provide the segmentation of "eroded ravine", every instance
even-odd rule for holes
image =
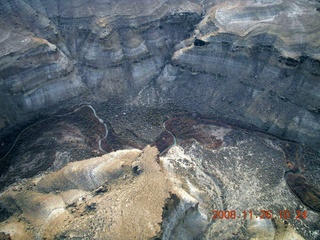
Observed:
[[[14,182],[17,178],[34,176],[37,172],[46,170],[49,168],[56,169],[60,168],[70,161],[80,160],[89,157],[100,155],[106,152],[103,148],[101,143],[106,140],[108,133],[107,125],[98,116],[92,105],[82,105],[74,110],[64,114],[58,114],[42,120],[31,125],[22,130],[16,138],[8,152],[0,159],[1,169],[1,187]]]
[[[173,147],[177,146],[177,137],[183,142],[193,139],[209,149],[219,149],[223,144],[222,135],[235,128],[235,127],[219,123],[209,120],[192,118],[193,117],[179,117],[166,120],[162,125],[164,130],[151,145],[155,145],[159,149],[160,155],[164,155]],[[288,184],[294,193],[308,206],[315,210],[319,211],[318,202],[320,202],[319,192],[317,188],[311,187],[313,184],[305,180],[302,174],[304,169],[302,158],[302,147],[297,143],[293,143],[284,141],[280,141],[279,147],[284,152],[285,162],[288,166],[288,169],[285,174]],[[18,152],[15,148],[18,141],[23,134],[28,135],[28,131],[32,132],[31,129],[41,124],[48,125],[50,120],[57,118],[62,119],[77,113],[85,108],[89,108],[94,116],[104,127],[104,134],[98,133],[101,137],[97,141],[97,150],[101,151],[98,154],[110,152],[103,148],[103,145],[107,144],[108,130],[107,126],[102,119],[98,117],[96,111],[92,105],[83,105],[68,113],[56,115],[33,124],[24,129],[18,136],[10,149],[0,161],[0,162],[9,161],[8,155],[13,151]],[[220,126],[225,130],[216,131],[216,136],[205,133],[204,129],[209,126],[213,126],[217,123],[216,127]],[[85,124],[84,128],[88,127],[85,122],[79,122],[79,124]],[[304,199],[304,196],[309,196],[312,200]],[[44,151],[43,154],[48,154],[47,157],[54,157]],[[297,179],[302,179],[297,186]],[[7,172],[2,172],[3,176],[6,176]],[[55,152],[59,152],[59,147],[57,147]],[[61,167],[65,164],[56,164]],[[108,145],[112,145],[111,141]],[[42,168],[42,170],[46,170],[46,168]],[[28,174],[29,178],[32,174]],[[268,138],[268,135],[263,136]],[[261,134],[257,132],[254,134]],[[33,173],[34,175],[37,171]]]
[[[305,1],[287,0],[277,1],[145,0],[117,1],[113,0],[73,1],[43,0],[39,1],[0,1],[0,120],[1,170],[0,187],[8,186],[7,210],[0,209],[1,231],[7,232],[24,226],[38,237],[47,230],[43,238],[96,238],[129,239],[118,233],[131,223],[118,218],[130,204],[131,197],[152,207],[152,194],[157,186],[150,171],[160,177],[159,183],[168,176],[178,190],[156,206],[157,217],[143,226],[158,226],[161,209],[167,209],[163,222],[163,238],[180,239],[193,239],[202,235],[209,239],[240,239],[266,237],[273,239],[319,239],[319,218],[318,208],[320,177],[320,131],[319,98],[320,54],[319,1]],[[237,219],[222,221],[210,221],[211,209],[222,209],[242,213],[252,208],[258,215],[260,210],[273,211],[276,216],[271,219]],[[76,183],[68,193],[61,185],[57,189],[51,183],[52,190],[44,194],[37,187],[39,173],[44,182],[52,178],[46,172],[58,173],[59,169],[67,170],[62,175]],[[92,103],[94,108],[84,107],[63,117],[54,117],[26,128],[26,124],[42,116],[49,116],[80,102]],[[186,111],[226,122],[230,126],[204,122],[199,119],[179,117],[169,113],[169,107],[171,112]],[[279,219],[278,213],[288,209],[293,217],[296,209],[309,212],[306,219]],[[120,160],[98,172],[102,179],[97,179],[94,171],[103,159],[107,162],[111,159]],[[109,215],[119,219],[111,237],[107,236],[113,221],[105,222]],[[5,220],[10,214],[1,213],[18,208],[12,222]],[[154,148],[141,151],[150,143],[156,145],[161,155],[159,159]],[[134,221],[132,233],[139,233],[139,221]],[[276,137],[248,130],[251,126]],[[143,213],[143,206],[132,209],[135,214]],[[80,186],[95,186],[86,188],[94,192],[84,193]],[[107,158],[91,159],[111,151]],[[141,165],[150,161],[154,171]],[[61,212],[68,213],[60,219],[55,217]],[[154,238],[161,237],[161,232],[154,232]],[[73,163],[78,167],[68,173]],[[149,208],[148,217],[152,213],[155,208]],[[229,128],[238,124],[244,128]],[[60,233],[59,224],[66,228]],[[105,182],[111,176],[114,181]],[[12,199],[21,204],[15,206]],[[133,149],[123,152],[118,149]],[[39,233],[33,227],[42,229]],[[111,104],[114,111],[108,109]]]
[[[168,172],[165,176],[180,187],[180,195],[189,194],[187,198],[176,202],[170,207],[163,220],[164,236],[173,236],[187,227],[188,222],[196,220],[199,226],[197,235],[206,232],[207,236],[215,236],[221,234],[218,229],[225,227],[223,222],[210,220],[211,209],[229,209],[240,212],[253,207],[257,215],[259,209],[269,209],[275,213],[287,207],[293,213],[297,198],[291,194],[291,190],[307,206],[316,211],[319,201],[315,187],[310,188],[310,182],[293,181],[293,179],[305,179],[301,158],[302,151],[300,144],[280,140],[272,136],[231,126],[207,119],[180,115],[179,117],[170,118],[162,123],[163,130],[152,144],[158,148],[160,156],[159,161]],[[97,151],[95,157],[103,154],[99,146],[106,146],[104,142],[113,140],[105,137],[106,129],[94,108],[87,105],[80,107],[69,113],[57,116],[58,121],[52,121],[50,125],[56,134],[61,132],[62,123],[68,130],[68,136],[58,135],[63,139],[67,137],[77,139],[84,134],[75,134],[75,126],[80,130],[83,125],[82,133],[86,133],[92,136],[98,129],[98,133],[88,148],[84,148],[84,143],[90,139],[84,138],[84,142],[79,142],[74,146],[76,151],[91,151],[93,146]],[[53,188],[62,191],[75,188],[74,183],[82,190],[89,189],[103,195],[110,190],[105,183],[95,181],[101,178],[113,181],[108,174],[103,177],[103,171],[97,176],[94,170],[82,172],[90,175],[79,179],[77,173],[71,172],[64,176],[66,183],[59,177],[50,184],[43,180],[37,187],[50,193],[53,183]],[[54,158],[54,165],[60,166],[55,168],[50,167],[51,177],[55,176],[57,170],[65,165],[69,166],[68,161],[64,162],[68,155],[62,155],[59,159],[47,149],[45,153],[46,158]],[[236,221],[229,222],[230,229],[239,236],[243,234],[241,225],[251,223],[240,219]],[[143,166],[135,163],[132,168],[134,178],[144,174]],[[98,160],[87,161],[83,168],[98,169]],[[298,229],[305,229],[304,221],[299,222],[290,220],[294,227]],[[96,207],[89,207],[98,200],[92,200],[83,211],[92,211],[89,215],[94,213]],[[301,206],[301,211],[308,211],[310,218],[315,219],[317,215],[307,208]],[[72,207],[73,211],[69,217],[78,214],[84,202],[80,202],[79,209]],[[52,142],[50,147],[61,153],[64,146],[56,146]],[[25,137],[22,132],[21,139],[16,141],[22,149],[29,148],[18,142]],[[47,140],[55,137],[47,132],[43,132]],[[82,169],[82,161],[76,161],[77,168]],[[276,231],[266,221],[268,231]],[[37,125],[33,125],[24,132],[30,131]],[[36,169],[35,174],[46,169]],[[65,209],[59,207],[61,213],[65,213]],[[230,234],[229,229],[221,237]],[[283,178],[286,171],[290,177]],[[304,198],[313,196],[313,201]],[[49,229],[46,224],[41,229]],[[180,211],[172,210],[176,206]],[[56,215],[52,211],[51,219]],[[305,236],[310,236],[311,232],[307,232]],[[115,156],[120,153],[112,151]],[[41,142],[38,137],[35,142]],[[177,198],[172,194],[171,199]],[[110,147],[113,142],[108,142]],[[275,199],[270,199],[271,194]],[[290,190],[286,186],[286,180]],[[253,193],[256,199],[252,198]],[[38,234],[43,234],[42,230]],[[66,118],[63,122],[59,121]]]
[[[20,136],[21,135],[29,129],[34,126],[47,121],[55,117],[64,117],[72,114],[84,107],[88,107],[92,110],[95,117],[103,124],[104,124],[106,131],[105,136],[99,140],[98,145],[99,143],[99,149],[104,152],[105,152],[101,147],[101,141],[106,138],[108,134],[108,130],[107,126],[102,119],[98,117],[95,110],[92,105],[82,105],[71,112],[64,114],[60,114],[54,115],[33,124],[27,127],[20,132],[13,142],[13,143],[9,150],[4,155],[0,160],[0,162],[12,151],[16,144]]]

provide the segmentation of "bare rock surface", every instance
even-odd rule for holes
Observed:
[[[224,119],[239,124],[248,124],[275,135],[310,145],[314,149],[319,149],[319,75],[319,1],[272,1],[165,1],[82,1],[78,2],[44,1],[1,1],[0,23],[1,27],[0,88],[1,106],[0,121],[1,133],[4,137],[28,122],[33,122],[38,114],[49,115],[62,108],[81,102],[95,102],[102,106],[116,98],[121,106],[136,111],[140,108],[155,108],[171,106],[181,109]],[[203,41],[204,45],[192,43]]]
[[[1,0],[0,5],[0,144],[1,187],[7,187],[0,193],[0,238],[27,239],[223,239],[319,239],[320,160],[320,5],[319,1],[290,0],[214,0],[132,0],[59,1],[55,0]],[[79,119],[56,117],[62,112],[83,104],[94,105],[101,118],[80,111]],[[109,142],[100,141],[106,133],[105,125],[110,129]],[[228,212],[234,214],[234,219],[223,219],[219,214]],[[101,146],[113,153],[95,158],[89,158],[102,154]],[[116,151],[124,147],[142,148]],[[90,159],[69,163],[84,158]]]
[[[74,239],[198,239],[261,239],[262,237],[270,239],[318,239],[320,229],[318,223],[320,218],[318,206],[320,201],[318,187],[310,178],[313,174],[310,170],[305,169],[295,143],[286,142],[269,136],[226,126],[175,118],[176,123],[171,123],[166,126],[179,136],[167,151],[160,156],[157,148],[148,146],[144,149],[121,150],[91,159],[70,163],[61,169],[18,182],[1,193],[0,198],[1,215],[0,231],[17,239],[57,239],[61,238]],[[310,182],[295,181],[308,178]],[[219,145],[215,144],[219,138]],[[305,158],[311,155],[306,153]]]
[[[315,149],[319,149],[318,137],[319,133],[319,97],[317,93],[319,88],[319,28],[318,24],[320,17],[317,9],[320,3],[312,2],[272,1],[230,1],[220,3],[207,10],[206,14],[194,31],[193,38],[187,39],[176,46],[170,62],[164,69],[156,81],[156,85],[149,90],[140,99],[150,98],[155,92],[162,97],[160,102],[154,97],[154,104],[160,104],[169,99],[182,108],[208,115],[221,117],[236,122],[248,123],[272,134],[311,145]],[[196,41],[205,43],[200,46]]]
[[[23,234],[23,229],[15,228],[9,231],[8,225],[12,224],[20,218],[22,223],[32,224],[32,238],[41,239],[67,238],[114,239],[148,239],[161,234],[162,211],[165,204],[165,200],[169,197],[170,185],[161,166],[157,162],[157,156],[158,152],[156,148],[147,147],[143,151],[137,150],[125,150],[112,153],[98,158],[72,163],[59,171],[28,181],[26,185],[33,183],[33,187],[23,187],[17,191],[14,187],[7,190],[1,197],[2,207],[5,206],[12,210],[17,207],[23,215],[12,216],[10,221],[2,223],[1,229],[9,232],[14,239],[23,239],[18,237]],[[135,171],[138,164],[141,172]],[[104,186],[108,186],[103,191]],[[9,201],[14,198],[14,202]]]
[[[104,150],[99,148],[99,142],[106,134],[106,128],[96,117],[92,109],[88,106],[82,106],[70,112],[45,119],[33,125],[31,125],[19,134],[9,151],[5,153],[3,148],[0,152],[6,155],[0,159],[1,172],[0,189],[11,184],[20,178],[31,177],[42,171],[49,169],[54,170],[61,168],[69,162],[104,154]]]
[[[89,100],[105,100],[117,96],[127,94],[136,94],[158,75],[165,62],[170,56],[173,46],[185,38],[193,28],[195,23],[200,20],[202,9],[201,5],[196,1],[151,1],[104,1],[86,2],[36,1],[27,2],[18,0],[13,2],[9,1],[0,2],[2,11],[0,18],[1,29],[0,36],[2,51],[0,55],[1,67],[1,110],[1,127],[9,127],[22,121],[29,120],[37,110],[52,112],[61,107],[56,103],[82,96],[82,100],[89,96]],[[54,105],[54,109],[45,109]]]

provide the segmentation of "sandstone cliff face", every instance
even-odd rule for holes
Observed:
[[[57,109],[81,102],[92,102],[101,103],[115,98],[121,99],[124,106],[134,109],[138,107],[156,107],[175,104],[178,108],[230,120],[234,123],[250,124],[270,133],[310,145],[315,149],[319,149],[319,87],[319,3],[315,1],[186,1],[91,1],[28,1],[1,1],[1,42],[0,71],[1,79],[0,86],[1,102],[0,125],[2,134],[8,129],[35,118],[39,112],[53,114]],[[202,46],[193,45],[195,36],[207,43]]]

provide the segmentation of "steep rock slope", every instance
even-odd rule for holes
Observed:
[[[11,186],[0,194],[0,232],[15,239],[187,239],[260,239],[264,237],[277,240],[288,239],[319,239],[319,189],[306,188],[303,181],[298,184],[291,182],[291,177],[304,179],[303,175],[293,171],[291,164],[300,165],[302,160],[293,144],[239,129],[234,129],[224,126],[193,122],[187,127],[174,130],[178,137],[174,146],[161,156],[156,148],[148,146],[142,150],[133,149],[116,151],[96,158],[70,163],[58,171],[41,174],[32,178],[23,180]],[[295,187],[293,193],[286,181]],[[307,174],[318,176],[311,171],[306,169]],[[304,205],[294,193],[304,201],[309,205]],[[291,215],[283,217],[284,210]],[[286,164],[286,159],[290,159],[290,164]],[[290,177],[286,179],[286,171]],[[221,215],[221,211],[225,211],[225,215]],[[318,184],[319,179],[312,183]]]
[[[70,2],[56,1],[1,1],[0,6],[2,10],[0,15],[1,33],[1,48],[0,65],[1,76],[0,89],[1,105],[0,128],[11,127],[35,116],[38,111],[52,113],[59,108],[79,102],[79,98],[68,104],[75,97],[82,96],[80,101],[103,101],[116,97],[127,99],[131,95],[135,95],[160,73],[165,61],[169,59],[173,46],[188,36],[193,29],[195,23],[199,22],[202,10],[201,5],[194,1],[184,3],[180,1],[93,1],[74,1]],[[63,105],[64,99],[67,103]]]
[[[136,0],[132,1],[98,0],[91,1],[3,0],[0,4],[0,139],[1,152],[12,149],[13,158],[3,158],[9,171],[1,176],[1,181],[7,184],[25,177],[31,177],[53,165],[50,171],[29,179],[24,179],[7,188],[0,196],[0,238],[12,236],[16,239],[66,238],[119,239],[134,237],[172,239],[185,239],[222,237],[226,239],[257,238],[266,235],[272,239],[319,239],[319,159],[320,135],[320,50],[319,1],[259,0],[234,1],[178,0]],[[125,150],[80,162],[68,163],[74,158],[100,154],[100,141],[106,131],[102,124],[105,119],[114,137],[125,128],[127,134],[121,135],[127,140],[138,140],[138,147],[153,142],[161,151],[161,158],[154,147],[147,147],[143,150]],[[70,120],[74,126],[63,123],[59,116],[49,117],[63,109],[85,103],[94,105],[102,119]],[[273,134],[283,140],[222,124],[211,126],[200,120],[203,116],[239,126]],[[238,214],[236,219],[211,219],[213,209],[234,211]],[[190,112],[193,119],[174,118],[167,120],[178,111]],[[260,210],[273,211],[272,219],[259,218]],[[291,212],[291,219],[279,219],[279,210]],[[308,214],[308,218],[294,219],[297,210]],[[243,212],[253,210],[253,219],[244,219]],[[50,130],[40,124],[49,124]],[[11,145],[18,139],[21,143]],[[29,138],[37,140],[28,143]],[[36,132],[29,136],[32,129]]]
[[[1,133],[5,134],[13,127],[35,118],[39,114],[53,114],[57,109],[81,102],[104,102],[116,98],[121,100],[121,104],[128,107],[157,107],[175,104],[178,108],[221,118],[237,124],[248,124],[273,134],[310,145],[315,149],[319,149],[319,112],[320,106],[319,87],[319,1],[289,1],[285,0],[265,1],[165,1],[70,1],[15,1],[1,1],[0,23],[1,27],[0,88],[1,106],[0,121]],[[200,39],[193,44],[195,37]]]
[[[276,135],[306,143],[318,149],[319,122],[319,17],[319,3],[315,1],[191,1],[183,2],[178,0],[172,1],[96,1],[92,2],[31,1],[1,1],[1,41],[3,48],[1,56],[1,121],[2,133],[6,129],[34,117],[38,110],[46,110],[49,114],[55,112],[57,108],[81,101],[96,101],[101,102],[116,98],[124,100],[124,105],[155,106],[174,103],[180,108],[252,125]],[[195,36],[205,42],[204,46],[193,45]]]
[[[155,85],[140,99],[144,99],[153,92],[158,92],[164,102],[169,99],[184,108],[204,114],[222,117],[236,123],[252,124],[260,129],[279,136],[312,145],[315,149],[319,149],[320,118],[319,114],[320,104],[319,92],[320,88],[319,35],[319,3],[315,2],[297,1],[241,1],[230,3],[230,1],[216,5],[207,11],[205,16],[194,32],[194,37],[198,38],[195,42],[191,39],[187,40],[176,46],[176,50],[172,57],[172,61],[166,66]],[[155,96],[155,104],[160,104]]]

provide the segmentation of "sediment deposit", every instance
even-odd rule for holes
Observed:
[[[81,2],[35,1],[28,2],[18,1],[1,1],[1,69],[1,114],[0,119],[1,133],[6,134],[13,128],[33,119],[38,114],[51,114],[64,107],[80,102],[96,102],[102,104],[116,98],[127,108],[164,106],[175,104],[177,108],[217,117],[240,123],[252,125],[272,134],[310,145],[315,149],[319,148],[319,71],[319,3],[315,1],[186,1],[129,1],[107,1]],[[195,38],[208,43],[203,46],[197,46],[193,44]]]
[[[68,1],[48,0],[2,0],[0,4],[0,161],[1,170],[0,184],[3,191],[0,196],[0,238],[29,239],[55,238],[122,239],[138,238],[149,239],[192,239],[199,238],[243,239],[267,236],[273,239],[319,239],[320,129],[320,1],[258,0],[233,1],[209,0],[119,0]],[[241,217],[231,220],[212,219],[212,209],[236,211],[240,214],[251,209],[255,217],[251,220]],[[275,215],[269,219],[255,218],[262,210],[271,210]],[[281,219],[278,212],[289,210],[293,218]],[[293,217],[298,210],[309,215],[298,220]]]

